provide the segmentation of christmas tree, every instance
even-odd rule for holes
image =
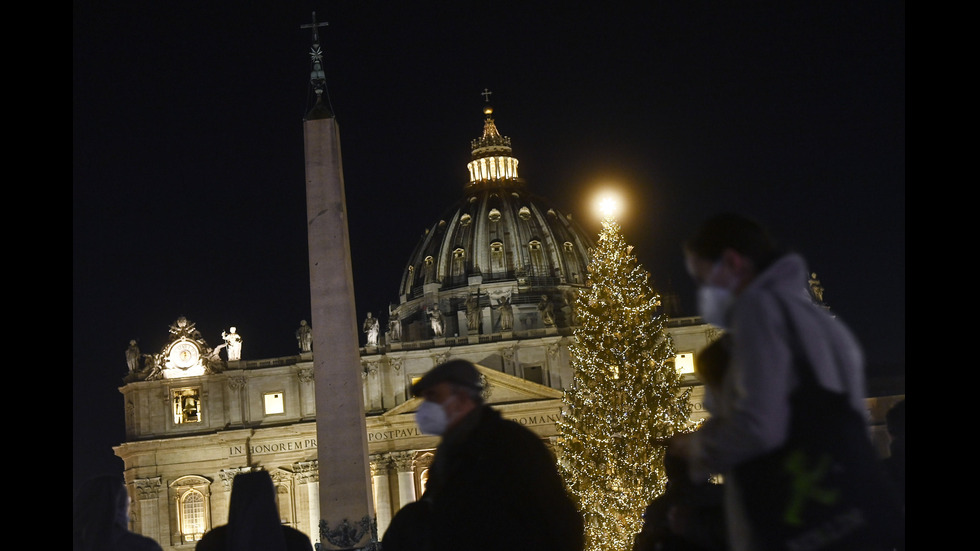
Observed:
[[[579,295],[576,305],[579,325],[570,351],[575,374],[571,386],[565,391],[563,416],[558,423],[559,470],[585,519],[587,550],[631,550],[635,534],[642,528],[642,513],[651,500],[665,491],[666,478],[663,462],[665,447],[661,441],[684,429],[690,416],[689,390],[679,391],[680,376],[674,367],[672,342],[666,330],[667,315],[658,311],[659,296],[649,283],[649,274],[640,266],[620,232],[618,222],[606,216],[596,249],[592,250],[588,288]]]

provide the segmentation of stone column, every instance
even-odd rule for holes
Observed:
[[[164,542],[170,541],[169,532],[169,527],[161,531],[160,493],[162,488],[162,482],[160,477],[134,479],[133,484],[134,492],[131,492],[131,497],[135,503],[135,510],[131,511],[131,515],[135,514],[135,522],[132,531],[149,537],[157,541]]]
[[[374,501],[377,514],[377,528],[379,536],[383,535],[385,531],[390,523],[392,516],[392,510],[390,496],[389,469],[391,462],[390,456],[386,453],[372,455],[370,464],[373,482],[374,497]]]
[[[318,532],[319,514],[319,499],[317,469],[316,461],[306,461],[293,464],[292,469],[296,476],[297,490],[297,522],[304,533],[312,535],[314,541]]]
[[[369,475],[366,426],[359,353],[359,336],[356,317],[347,216],[338,126],[331,112],[319,101],[304,119],[307,203],[307,212],[318,452],[320,515],[319,531],[320,549],[364,549],[376,541],[373,501]]]
[[[397,477],[399,497],[399,509],[409,503],[416,501],[415,470],[414,452],[397,452],[392,454],[392,460],[397,472]]]

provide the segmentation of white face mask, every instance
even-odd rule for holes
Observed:
[[[415,413],[415,420],[421,431],[425,434],[440,436],[446,431],[449,423],[449,419],[443,406],[438,403],[427,400],[424,400]]]
[[[703,286],[698,289],[698,309],[701,316],[706,322],[722,329],[726,329],[726,317],[728,310],[733,302],[734,296],[730,290],[721,287],[707,286]]]

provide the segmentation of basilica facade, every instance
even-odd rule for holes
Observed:
[[[590,239],[570,217],[534,193],[518,174],[518,159],[512,154],[511,139],[499,134],[491,107],[484,107],[483,132],[471,142],[472,155],[462,196],[429,228],[409,256],[389,313],[362,320],[366,341],[360,349],[360,364],[348,366],[361,374],[377,534],[383,534],[394,513],[423,493],[437,438],[420,433],[413,416],[420,400],[411,396],[410,385],[437,364],[450,359],[467,359],[477,364],[484,378],[486,401],[507,417],[531,429],[550,445],[562,406],[562,392],[572,381],[573,369],[568,350],[576,325],[575,296],[587,283]],[[282,521],[319,541],[320,495],[317,446],[343,446],[345,442],[317,442],[314,369],[309,324],[301,322],[297,334],[298,349],[295,355],[257,360],[239,358],[240,338],[231,331],[223,344],[211,348],[189,319],[179,318],[169,327],[169,341],[160,352],[130,359],[130,373],[121,389],[125,402],[126,440],[113,449],[125,464],[125,479],[133,500],[131,528],[158,541],[167,550],[191,549],[210,528],[226,523],[232,480],[237,473],[258,469],[268,470],[275,482]],[[694,356],[717,336],[715,329],[696,318],[674,318],[669,324],[678,369],[685,373],[685,385],[694,386],[692,422],[703,416],[702,391],[692,373]]]
[[[409,391],[413,382],[443,360],[462,358],[476,363],[484,376],[487,402],[550,442],[562,404],[562,389],[570,385],[573,374],[568,348],[576,324],[574,306],[576,294],[586,283],[591,238],[570,217],[533,192],[518,174],[518,159],[513,156],[510,138],[499,134],[490,105],[484,107],[483,133],[471,142],[472,158],[462,196],[430,226],[408,258],[396,297],[387,314],[362,320],[366,341],[360,349],[360,364],[349,368],[361,372],[377,530],[381,535],[395,513],[424,492],[428,467],[439,439],[420,433],[413,416],[419,401]],[[318,540],[319,502],[317,447],[344,443],[316,441],[313,355],[307,322],[300,322],[295,356],[244,361],[235,351],[241,340],[233,331],[223,336],[227,342],[211,348],[190,319],[179,318],[169,327],[169,342],[160,352],[130,360],[131,371],[121,390],[125,397],[126,441],[114,449],[125,465],[125,478],[133,497],[133,529],[172,549],[190,549],[209,528],[226,523],[232,479],[237,473],[259,468],[269,471],[276,484],[282,521]],[[672,319],[670,326],[679,368],[690,370],[694,354],[712,340],[715,330],[696,319]],[[695,411],[700,411],[699,393],[695,392]]]

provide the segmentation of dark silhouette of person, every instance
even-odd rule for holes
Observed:
[[[667,479],[665,492],[653,500],[643,513],[644,524],[642,530],[635,537],[633,551],[722,551],[727,548],[725,521],[723,511],[722,486],[710,483],[707,477],[699,481],[692,480],[688,474],[688,461],[674,454],[666,454],[664,458],[664,469]],[[724,334],[695,355],[694,370],[696,376],[705,384],[706,391],[705,402],[709,401],[720,391],[730,357],[730,336]]]
[[[78,551],[163,551],[156,540],[128,531],[130,498],[120,475],[101,475],[85,481],[76,492],[73,503],[73,550]]]
[[[584,520],[567,493],[557,470],[556,461],[539,436],[516,422],[504,419],[498,411],[483,402],[482,377],[475,365],[465,360],[453,360],[436,366],[412,387],[413,394],[424,398],[416,414],[416,422],[423,433],[442,436],[434,457],[425,491],[420,500],[426,504],[404,513],[429,519],[427,529],[413,535],[430,535],[427,549],[434,551],[489,551],[493,550],[526,551],[545,549],[552,551],[581,551],[584,545]],[[398,540],[398,532],[389,528],[382,542],[386,550],[389,539]],[[394,527],[407,524],[400,511],[391,522]]]
[[[405,504],[392,519],[382,538],[383,551],[428,551],[430,538],[429,530],[430,520],[429,514],[430,504],[426,501],[416,501]]]
[[[890,455],[881,462],[887,475],[892,482],[901,500],[903,510],[905,505],[905,399],[902,399],[886,412],[886,426],[891,440],[889,445]]]
[[[205,534],[195,547],[197,551],[311,551],[313,547],[308,537],[300,531],[282,524],[277,507],[275,489],[269,473],[265,471],[254,471],[236,475],[233,481],[227,524],[213,529]]]

